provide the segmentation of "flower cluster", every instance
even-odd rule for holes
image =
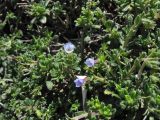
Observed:
[[[87,78],[87,76],[75,76],[77,77],[75,81],[74,79],[74,82],[76,86],[77,87],[79,87],[83,86]],[[74,46],[71,42],[67,42],[69,43],[64,44],[64,49],[66,53],[72,53],[74,50],[75,48],[75,44]],[[98,61],[93,59],[95,58],[87,58],[85,62],[84,63],[89,67],[93,67],[97,62]]]

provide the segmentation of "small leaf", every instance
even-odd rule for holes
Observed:
[[[46,16],[43,16],[40,20],[41,23],[44,24],[48,21],[47,20]]]
[[[100,29],[101,27],[101,25],[92,25],[92,27],[96,29]]]
[[[86,36],[84,39],[85,42],[88,42],[92,39],[88,36]]]
[[[146,29],[153,29],[157,26],[156,25],[155,21],[145,18],[143,18],[142,21]]]
[[[104,63],[106,59],[106,56],[102,54],[100,55],[99,56],[99,60],[98,58],[99,62]]]
[[[53,86],[53,83],[50,81],[46,81],[46,85],[49,90],[52,90]]]
[[[132,6],[130,4],[128,5],[121,10],[125,12],[127,11],[131,11],[132,10]]]
[[[111,91],[107,90],[106,91],[105,89],[104,94],[114,96],[112,97],[120,98],[118,95]]]
[[[42,112],[40,110],[36,110],[36,114],[40,119],[42,116]]]
[[[36,17],[35,17],[31,20],[31,24],[34,24],[36,20]]]
[[[149,120],[154,120],[154,117],[150,116],[152,117],[149,117]]]
[[[133,105],[134,101],[131,97],[130,95],[125,95],[125,98],[128,103],[128,104]]]
[[[138,17],[137,15],[134,21],[134,24],[138,26],[142,21],[142,18],[143,14],[139,14]]]
[[[150,78],[152,81],[156,83],[157,82],[159,82],[160,78],[156,76],[152,75],[151,74]]]
[[[1,30],[5,27],[6,23],[0,23],[0,30]]]
[[[0,73],[2,73],[4,71],[3,67],[0,67]]]

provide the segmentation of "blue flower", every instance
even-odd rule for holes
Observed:
[[[81,87],[84,83],[87,76],[76,76],[77,78],[78,79],[74,80],[74,82],[76,85],[76,87]]]
[[[66,53],[70,53],[74,51],[75,47],[71,42],[67,42],[69,43],[64,44],[64,49]]]
[[[89,67],[93,67],[95,64],[96,62],[97,61],[92,58],[88,58],[87,60],[86,58],[85,64]]]

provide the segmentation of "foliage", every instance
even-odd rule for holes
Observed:
[[[160,4],[159,0],[98,0],[88,0],[84,1],[80,0],[57,0],[53,1],[49,0],[34,0],[30,1],[6,0],[0,2],[0,112],[0,119],[5,120],[11,119],[12,120],[33,120],[38,119],[47,120],[84,118],[94,120],[98,119],[125,120],[158,120],[160,117],[160,31]],[[84,86],[87,91],[87,95],[85,99],[80,88],[76,88],[74,81],[77,75],[83,75],[88,76]],[[66,53],[62,46],[69,41],[75,45],[75,50],[71,53]],[[93,65],[89,68],[84,61],[88,58],[93,58]]]

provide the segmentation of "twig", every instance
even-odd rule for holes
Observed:
[[[146,64],[146,61],[144,61],[139,71],[138,72],[138,79],[140,79],[144,68]]]

